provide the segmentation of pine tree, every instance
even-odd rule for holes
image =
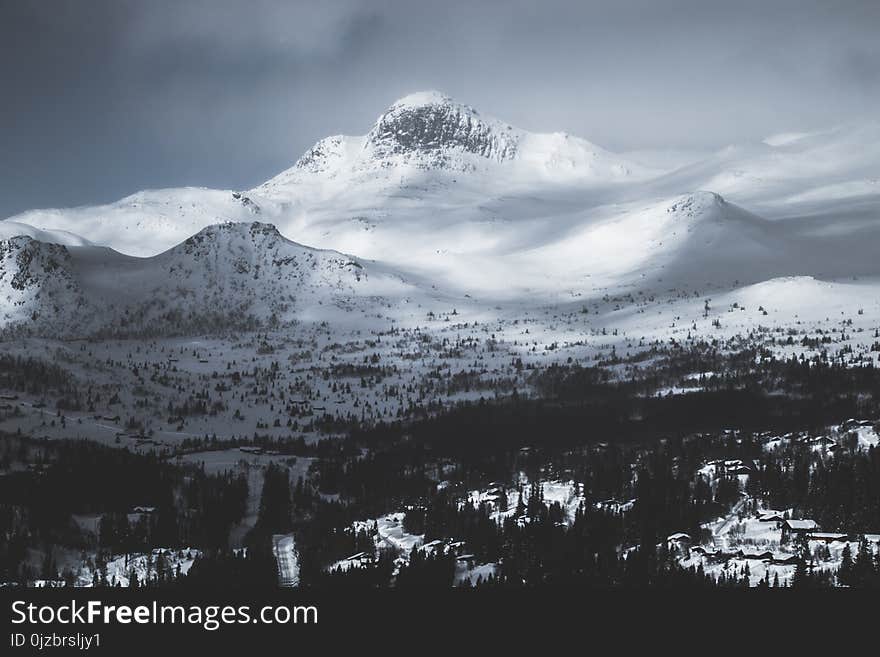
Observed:
[[[849,544],[847,543],[842,552],[841,564],[837,573],[838,584],[844,586],[850,586],[852,582],[853,566],[851,551]]]
[[[865,587],[870,585],[874,574],[873,561],[871,553],[869,549],[867,541],[863,536],[859,543],[858,551],[855,559],[853,563],[851,586]]]
[[[807,588],[810,584],[806,561],[802,554],[798,559],[798,560],[792,580],[792,588]]]

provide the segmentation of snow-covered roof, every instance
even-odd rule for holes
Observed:
[[[768,550],[750,549],[746,550],[739,550],[742,558],[750,559],[754,559],[773,558],[772,552]]]
[[[817,523],[813,520],[806,519],[798,520],[792,520],[790,519],[785,521],[785,524],[788,528],[798,530],[810,530],[815,529],[818,527]]]
[[[809,537],[814,539],[829,540],[845,540],[848,538],[848,534],[839,533],[817,532],[812,532]]]

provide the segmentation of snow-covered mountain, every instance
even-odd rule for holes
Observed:
[[[654,189],[666,191],[670,186],[697,186],[717,192],[774,217],[781,213],[772,211],[773,207],[809,201],[834,201],[857,196],[877,196],[880,158],[880,120],[861,124],[845,125],[813,133],[772,135],[761,142],[730,145],[711,155],[658,178],[650,185]]]
[[[78,282],[73,274],[70,254],[64,245],[40,241],[24,235],[0,240],[0,331],[18,327],[27,330],[38,325],[48,333],[65,334],[67,327],[71,325],[78,310],[83,304],[83,294]]]
[[[227,221],[245,222],[257,220],[261,215],[260,208],[246,196],[236,192],[187,187],[187,188],[141,191],[108,205],[60,209],[30,210],[0,224],[0,231],[6,223],[46,229],[62,228],[78,235],[88,236],[91,242],[112,248],[122,253],[142,257],[151,256],[168,249],[207,226]],[[6,228],[0,235],[10,236],[18,230]]]
[[[495,118],[481,115],[475,108],[458,103],[435,90],[410,95],[395,102],[380,116],[366,135],[355,137],[339,135],[322,139],[290,168],[254,190],[257,195],[282,202],[299,199],[301,185],[319,185],[331,183],[327,193],[334,193],[332,182],[342,179],[351,184],[379,183],[399,185],[402,180],[419,179],[418,171],[432,172],[440,178],[439,172],[462,173],[491,173],[496,183],[502,184],[508,179],[539,177],[558,180],[574,179],[584,182],[612,180],[646,175],[647,169],[583,140],[563,133],[537,134],[518,129]]]
[[[635,288],[663,291],[672,288],[685,289],[729,288],[779,277],[805,275],[826,279],[839,279],[880,274],[875,248],[880,241],[880,214],[872,224],[853,231],[833,231],[817,234],[810,223],[794,218],[770,220],[753,213],[713,192],[700,191],[656,202],[615,205],[592,210],[571,223],[575,227],[564,237],[539,248],[516,255],[512,260],[514,269],[532,271],[534,276],[549,263],[567,263],[570,269],[569,285],[588,280],[593,290]]]
[[[42,228],[65,228],[130,255],[147,256],[161,252],[206,226],[221,221],[250,221],[258,218],[274,222],[286,236],[320,247],[346,249],[365,257],[395,260],[392,255],[412,250],[406,239],[415,229],[418,242],[425,243],[425,231],[437,233],[429,239],[441,249],[454,248],[458,242],[456,230],[523,215],[518,198],[551,194],[546,210],[571,205],[563,192],[585,188],[595,191],[624,181],[645,178],[649,170],[579,138],[560,133],[532,134],[486,116],[435,91],[411,95],[395,103],[376,120],[367,134],[359,137],[337,136],[322,139],[289,169],[247,193],[191,188],[143,191],[106,206],[30,211],[12,218],[18,222]],[[526,216],[535,211],[526,205]]]
[[[65,245],[91,242],[134,256],[157,256],[205,227],[222,222],[268,221],[295,242],[377,261],[388,271],[453,294],[500,298],[555,298],[633,288],[660,290],[683,286],[720,287],[793,275],[839,278],[880,274],[873,248],[880,236],[880,123],[841,127],[818,133],[776,135],[758,143],[732,146],[674,170],[655,170],[571,135],[531,133],[485,115],[438,92],[420,92],[393,103],[362,136],[333,136],[320,140],[290,168],[252,190],[242,192],[191,188],[143,191],[106,206],[26,212],[1,223],[0,237],[21,234]],[[139,271],[133,260],[125,267]]]
[[[305,247],[283,238],[273,225],[256,222],[219,224],[208,227],[164,253],[148,258],[133,258],[104,247],[48,244],[23,236],[0,241],[0,298],[4,299],[0,327],[7,333],[34,333],[48,336],[139,335],[176,334],[226,328],[253,328],[281,326],[303,320],[329,320],[346,313],[375,312],[375,308],[404,300],[415,290],[399,278],[344,254]]]

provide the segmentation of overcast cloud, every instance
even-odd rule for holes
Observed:
[[[389,103],[411,91],[432,87],[528,130],[566,130],[614,150],[655,149],[711,149],[784,131],[812,129],[876,117],[880,99],[880,1],[650,0],[509,2],[366,0],[303,2],[272,0],[59,0],[0,0],[0,217],[34,207],[75,205],[111,201],[142,188],[189,185],[247,189],[290,165],[318,138],[335,133],[362,134]]]

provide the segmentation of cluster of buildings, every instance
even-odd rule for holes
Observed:
[[[789,546],[802,541],[829,544],[837,543],[840,549],[846,544],[866,540],[876,548],[880,543],[880,534],[858,534],[822,531],[818,523],[811,519],[797,519],[789,518],[786,512],[772,510],[761,510],[756,516],[745,521],[749,528],[746,534],[732,546],[720,536],[716,536],[715,545],[693,545],[692,537],[688,534],[681,532],[667,536],[667,544],[677,550],[680,554],[704,558],[711,562],[725,562],[732,559],[747,560],[755,560],[774,565],[785,565],[797,563],[799,557],[794,550],[772,550],[768,548],[778,542],[778,546]]]

